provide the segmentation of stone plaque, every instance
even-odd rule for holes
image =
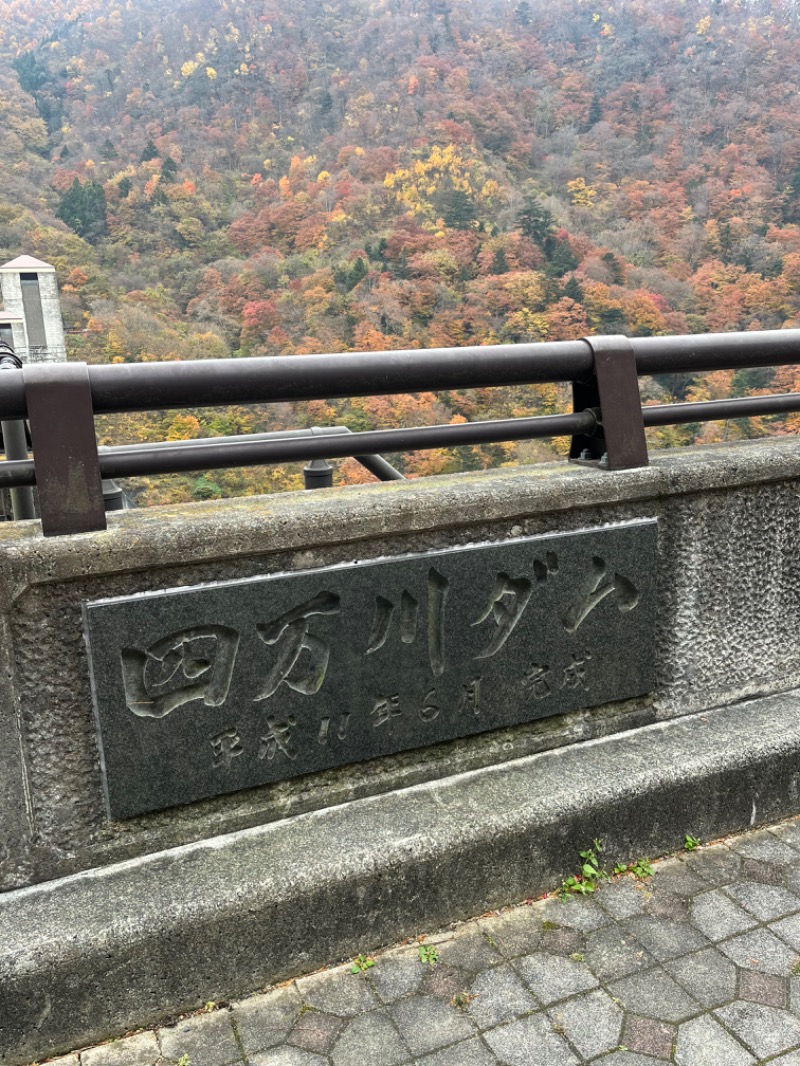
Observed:
[[[84,603],[84,618],[108,817],[119,819],[325,769],[647,693],[654,687],[654,643],[656,524],[653,520],[151,593]]]

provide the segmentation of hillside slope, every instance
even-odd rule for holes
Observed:
[[[669,0],[595,5],[587,0],[377,0],[300,0],[288,6],[265,0],[186,0],[182,3],[12,0],[0,34],[0,112],[7,135],[0,167],[0,256],[29,252],[58,266],[74,355],[94,361],[260,355],[566,339],[591,332],[651,334],[783,327],[800,321],[800,9],[784,0]],[[550,411],[565,401],[556,387],[460,393],[119,419],[104,425],[105,440],[155,439],[336,422],[359,428]],[[272,469],[148,483],[146,500],[269,490],[297,485],[298,470]],[[703,397],[798,386],[793,371],[666,379],[647,386],[648,397]],[[561,445],[521,444],[402,456],[410,474],[466,468],[553,455]],[[791,418],[663,431],[659,442],[792,430]],[[360,477],[353,464],[344,464],[344,477]]]

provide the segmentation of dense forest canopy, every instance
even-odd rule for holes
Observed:
[[[658,334],[794,327],[800,319],[800,5],[782,0],[446,0],[174,0],[6,0],[0,30],[0,114],[5,137],[0,162],[0,256],[35,255],[58,268],[72,357],[93,361],[176,359],[412,348],[569,339],[590,333]],[[546,413],[564,406],[564,390],[552,386],[168,413],[104,420],[103,441],[175,439],[308,425],[343,424],[355,429]],[[299,468],[270,468],[139,483],[142,501],[201,498],[299,486]],[[664,378],[644,384],[645,400],[710,398],[800,387],[792,369]],[[467,469],[559,455],[565,442],[539,442],[411,453],[398,459],[409,475]],[[677,443],[794,431],[793,417],[660,430],[653,443]],[[339,472],[346,481],[368,477],[348,460]]]

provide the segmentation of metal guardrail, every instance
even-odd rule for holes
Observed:
[[[383,481],[403,477],[377,453],[570,435],[570,459],[602,469],[621,470],[648,465],[645,427],[800,411],[800,393],[641,407],[638,376],[775,366],[800,362],[800,329],[688,336],[633,338],[605,335],[576,341],[464,348],[92,366],[57,363],[17,366],[0,358],[0,423],[29,422],[34,458],[23,458],[18,447],[0,466],[0,488],[37,487],[44,535],[74,533],[106,528],[101,480],[147,474],[193,471],[306,460],[306,485],[331,484],[327,459],[353,455]],[[251,403],[266,403],[543,383],[572,382],[574,413],[492,421],[357,432],[340,427],[98,449],[94,427],[95,414]]]

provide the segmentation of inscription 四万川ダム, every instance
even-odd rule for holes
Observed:
[[[640,694],[653,688],[652,638],[655,603],[651,562],[655,548],[655,522],[637,522],[576,533],[556,535],[89,603],[83,605],[109,817],[122,817],[326,768]]]

